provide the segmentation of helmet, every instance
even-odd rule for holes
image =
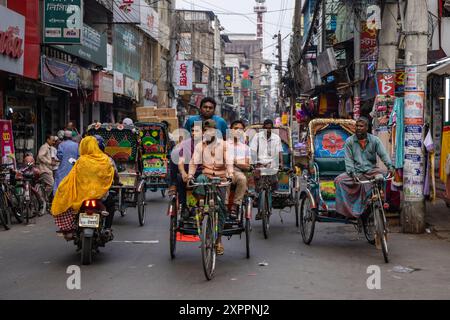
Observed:
[[[103,137],[102,137],[99,135],[97,135],[93,136],[97,139],[98,145],[100,149],[104,152],[105,150],[105,143]]]

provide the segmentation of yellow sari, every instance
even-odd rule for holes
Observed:
[[[110,188],[113,182],[114,174],[114,169],[108,156],[101,151],[95,137],[89,136],[80,141],[79,152],[80,156],[71,171],[61,182],[56,192],[53,202],[51,210],[53,216],[59,215],[70,209],[78,212],[82,204],[85,200],[102,198]]]

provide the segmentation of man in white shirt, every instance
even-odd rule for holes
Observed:
[[[270,119],[266,119],[263,124],[263,129],[253,137],[250,143],[250,148],[253,155],[257,155],[253,163],[256,163],[256,168],[261,167],[275,169],[283,169],[282,145],[281,138],[277,134],[273,132],[273,121]],[[272,191],[277,189],[278,181],[278,176],[275,174],[269,178],[271,183]],[[260,176],[255,173],[255,183],[257,191],[259,193]],[[255,217],[256,221],[261,219],[261,214],[259,211]]]

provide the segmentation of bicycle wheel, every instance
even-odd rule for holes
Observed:
[[[374,211],[375,221],[376,234],[380,242],[383,255],[385,263],[389,263],[388,251],[387,240],[387,236],[386,223],[383,210],[382,208],[377,206]]]
[[[140,226],[144,226],[145,222],[146,211],[145,208],[145,191],[144,189],[140,192],[138,193],[137,198],[138,216]]]
[[[28,202],[24,204],[23,209],[23,214],[26,224],[29,224],[29,220],[34,217],[36,216],[33,214],[32,207],[30,202]]]
[[[3,226],[5,230],[9,230],[10,228],[8,224],[7,211],[8,208],[5,202],[5,196],[1,190],[0,191],[0,222]]]
[[[245,219],[245,227],[246,245],[246,258],[249,259],[250,257],[250,243],[251,223],[250,219],[246,218]]]
[[[261,192],[262,206],[261,210],[263,233],[265,239],[267,239],[269,234],[269,229],[270,225],[269,222],[270,216],[268,200],[268,195],[266,190],[265,190]]]
[[[295,193],[295,199],[294,197],[295,204],[295,208],[294,206],[295,211],[296,225],[296,227],[299,227],[299,218],[300,212],[299,214],[300,209],[299,198],[299,193],[297,190]]]
[[[170,253],[171,259],[175,259],[176,245],[177,224],[176,199],[175,196],[169,203],[168,212],[169,218],[170,216]]]
[[[371,245],[375,245],[375,234],[376,230],[375,229],[374,214],[372,209],[371,211],[366,217],[362,218],[362,222],[364,234],[367,240]]]
[[[8,200],[8,204],[12,211],[13,215],[18,223],[23,223],[23,217],[21,205],[21,200],[19,196],[11,189],[8,192],[9,196]]]
[[[316,213],[315,209],[311,208],[311,202],[308,196],[305,196],[302,200],[301,204],[300,213],[300,226],[303,242],[308,245],[310,244],[313,238],[314,234],[316,217]]]
[[[211,215],[205,215],[203,220],[202,227],[202,242],[201,247],[203,267],[205,276],[207,280],[211,280],[213,278],[215,267],[215,258],[216,260],[215,245],[216,240],[215,237],[215,229],[216,225]]]

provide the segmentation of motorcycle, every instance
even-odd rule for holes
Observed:
[[[93,255],[94,253],[99,252],[98,247],[105,247],[106,243],[113,240],[113,235],[109,230],[105,228],[105,222],[110,213],[107,211],[105,206],[101,200],[97,199],[85,200],[78,213],[75,218],[76,225],[76,229],[74,237],[74,244],[78,247],[77,251],[81,251],[81,265],[88,265],[92,263]]]

